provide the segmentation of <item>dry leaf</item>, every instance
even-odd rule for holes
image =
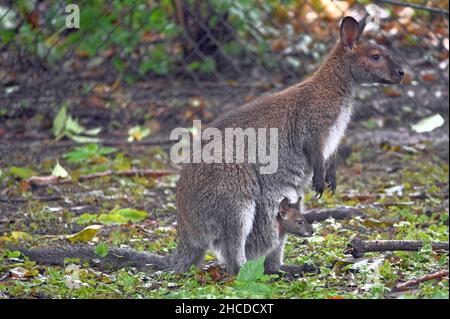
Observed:
[[[99,229],[100,229],[104,226],[101,225],[90,225],[79,232],[75,234],[66,236],[65,238],[72,242],[84,242],[92,240],[97,233]]]

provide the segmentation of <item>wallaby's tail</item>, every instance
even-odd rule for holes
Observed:
[[[161,256],[145,252],[139,252],[133,249],[121,248],[110,248],[106,257],[101,257],[94,252],[95,247],[84,245],[76,245],[72,246],[52,247],[38,247],[29,249],[21,247],[10,247],[9,249],[17,250],[30,259],[40,264],[55,265],[64,265],[64,260],[67,258],[79,259],[81,263],[88,262],[90,265],[104,269],[118,269],[126,267],[136,267],[139,271],[156,270],[171,270],[170,260],[172,256]]]

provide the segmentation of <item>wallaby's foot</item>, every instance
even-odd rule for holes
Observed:
[[[203,247],[194,246],[184,242],[179,242],[178,246],[174,253],[171,257],[171,266],[172,270],[176,273],[182,273],[187,272],[192,265],[199,266],[202,262],[204,258],[207,248]]]
[[[234,276],[238,274],[241,266],[246,262],[240,263],[242,262],[231,261],[233,262],[226,262],[225,267],[227,273]]]
[[[321,198],[325,189],[325,182],[324,177],[323,175],[315,174],[314,173],[313,179],[313,183],[312,181],[313,188],[316,193],[315,197],[319,199]]]
[[[326,175],[325,177],[325,181],[330,191],[332,196],[334,196],[336,191],[337,183],[336,177],[336,173],[337,172],[328,170]]]
[[[245,251],[245,247],[240,247],[238,242],[234,243],[229,242],[223,251],[223,257],[225,265],[226,271],[231,275],[237,275],[242,265],[246,263]]]

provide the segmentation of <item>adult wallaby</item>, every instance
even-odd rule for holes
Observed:
[[[179,248],[189,252],[189,258],[180,258],[180,263],[176,265],[178,271],[182,271],[192,264],[197,264],[202,260],[206,249],[213,248],[223,260],[229,273],[237,273],[240,267],[249,258],[265,255],[265,268],[267,272],[279,271],[280,267],[291,271],[293,267],[282,267],[284,240],[280,241],[275,226],[279,203],[286,196],[292,204],[297,202],[305,187],[312,181],[313,188],[321,196],[327,183],[333,193],[336,187],[335,163],[334,154],[351,117],[354,86],[361,83],[400,83],[404,74],[402,69],[383,48],[362,39],[361,35],[365,26],[365,18],[360,24],[353,17],[345,17],[341,23],[340,39],[322,65],[311,77],[280,92],[263,97],[227,113],[210,125],[223,131],[227,128],[278,128],[278,170],[273,174],[259,174],[259,164],[188,164],[183,168],[177,186],[178,228]],[[259,238],[258,245],[249,242],[255,236]],[[256,247],[257,252],[249,251],[248,247]]]
[[[166,257],[115,248],[104,258],[98,258],[91,247],[59,248],[41,248],[25,252],[31,259],[46,263],[62,263],[65,257],[79,258],[83,260],[96,258],[105,263],[117,258],[125,264],[144,269],[149,267],[184,272],[192,265],[202,261],[207,249],[212,248],[224,263],[228,272],[235,274],[248,259],[265,256],[265,271],[270,272],[285,270],[297,272],[305,269],[301,267],[282,265],[285,236],[280,236],[276,223],[279,205],[286,196],[292,204],[298,202],[311,180],[314,190],[321,196],[327,184],[333,193],[336,188],[335,162],[334,154],[351,117],[354,86],[361,83],[372,83],[399,84],[403,77],[403,70],[384,49],[361,38],[365,23],[365,18],[359,24],[353,17],[344,17],[340,29],[340,39],[322,65],[311,77],[280,92],[263,97],[223,115],[211,125],[222,131],[226,128],[278,128],[278,170],[272,174],[260,174],[258,163],[224,163],[208,164],[203,162],[184,165],[178,182],[176,199],[178,211],[177,229],[178,245],[173,254]]]

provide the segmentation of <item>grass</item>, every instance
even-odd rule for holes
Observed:
[[[448,207],[440,208],[444,200],[448,199],[448,163],[435,154],[432,143],[421,143],[407,148],[392,146],[354,145],[352,154],[338,168],[338,189],[335,197],[325,196],[318,201],[308,194],[306,204],[310,207],[329,207],[347,205],[361,208],[366,216],[340,221],[331,219],[314,224],[315,235],[307,240],[290,236],[285,251],[285,263],[312,263],[320,269],[319,274],[308,274],[295,278],[263,275],[261,271],[262,260],[253,261],[246,265],[238,277],[229,276],[211,261],[214,256],[208,255],[203,268],[193,267],[184,275],[157,272],[149,274],[136,272],[132,269],[121,269],[117,271],[103,271],[84,265],[69,263],[64,267],[39,265],[3,248],[0,252],[0,298],[324,298],[449,298],[448,279],[426,281],[408,291],[394,292],[393,287],[398,283],[430,273],[448,269],[449,263],[448,255],[433,251],[426,244],[420,252],[372,253],[356,261],[343,253],[347,245],[356,234],[365,239],[404,239],[421,240],[427,243],[433,241],[448,241]],[[55,186],[43,189],[32,190],[21,177],[5,168],[0,175],[0,184],[13,197],[25,199],[35,196],[58,194],[70,200],[52,202],[33,200],[7,206],[1,211],[16,222],[2,226],[1,246],[13,237],[25,238],[31,243],[52,244],[54,239],[44,235],[65,235],[74,233],[89,225],[99,223],[98,216],[122,208],[131,208],[149,213],[131,222],[106,223],[91,241],[101,247],[125,244],[140,250],[147,250],[166,254],[175,248],[175,223],[174,188],[176,178],[172,176],[151,180],[139,177],[131,178],[109,177],[78,184]],[[149,149],[139,153],[108,154],[87,162],[69,163],[63,160],[59,161],[69,172],[96,171],[99,165],[106,168],[123,163],[133,163],[133,167],[163,167],[168,160],[162,149]],[[25,167],[41,174],[48,174],[54,164],[45,161],[37,163],[30,159]]]

